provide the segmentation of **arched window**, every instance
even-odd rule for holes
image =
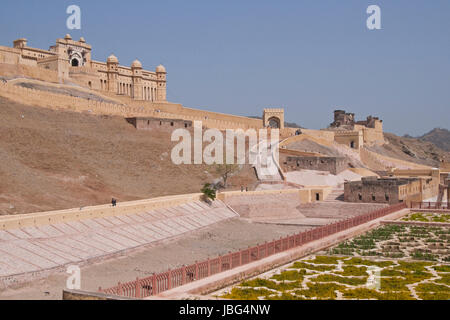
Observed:
[[[72,59],[71,63],[72,67],[78,67],[79,66],[79,62],[78,59],[74,59],[76,58]]]
[[[270,128],[279,129],[281,127],[280,123],[280,119],[275,117],[273,117],[268,120],[268,124]]]

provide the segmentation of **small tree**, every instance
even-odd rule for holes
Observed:
[[[239,165],[235,164],[220,164],[216,165],[216,171],[221,177],[223,181],[223,187],[226,188],[227,186],[227,182],[230,176],[234,173],[239,169]]]
[[[204,185],[204,186],[201,190],[206,201],[210,200],[213,201],[216,199],[216,190],[210,186],[212,185],[208,183]]]

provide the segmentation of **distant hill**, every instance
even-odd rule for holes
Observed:
[[[430,142],[432,143],[441,149],[446,150],[444,151],[450,152],[450,131],[446,129],[440,128],[436,128],[420,137],[416,138],[422,141]]]
[[[403,160],[439,168],[441,159],[450,159],[450,152],[439,147],[433,142],[409,136],[400,137],[390,133],[385,133],[384,135],[387,143],[381,146],[373,145],[375,146],[367,146],[370,150],[378,153],[387,156]]]

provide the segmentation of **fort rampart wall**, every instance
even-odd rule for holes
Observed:
[[[0,230],[6,230],[45,225],[88,219],[92,219],[113,216],[127,215],[136,213],[177,206],[194,201],[199,201],[203,199],[203,194],[198,193],[194,194],[189,194],[169,196],[126,202],[119,202],[115,208],[110,205],[103,205],[54,211],[43,212],[0,217]],[[224,192],[218,194],[218,200],[224,200],[229,197],[236,196],[248,196],[270,194],[288,194],[297,193],[301,202],[306,203],[314,201],[313,194],[320,193],[324,199],[331,191],[331,188],[327,186],[319,186],[298,190],[300,189],[270,190],[243,192],[238,191]]]
[[[19,76],[36,79],[48,82],[57,83],[59,82],[58,72],[53,70],[49,70],[29,65],[23,64],[16,64],[4,63],[1,61],[5,61],[0,58],[0,74],[5,77],[15,77]],[[0,56],[1,54],[1,46],[0,48]]]
[[[176,119],[194,121],[202,121],[203,126],[209,128],[216,128],[220,130],[231,129],[258,129],[262,128],[262,122],[261,120],[206,111],[186,108],[179,104],[163,103],[155,103],[135,101],[129,104],[124,105],[95,101],[72,96],[16,86],[6,83],[0,83],[0,95],[23,104],[32,105],[57,110],[66,110],[76,112],[88,112],[94,114],[111,115],[127,117],[151,117],[167,119]]]

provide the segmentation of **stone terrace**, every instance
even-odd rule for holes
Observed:
[[[229,198],[225,202],[242,216],[242,218],[247,219],[253,222],[283,224],[287,224],[312,227],[324,225],[370,212],[386,207],[388,205],[380,204],[348,203],[336,200],[332,200],[303,204],[300,203],[300,199],[297,194],[267,194],[263,195],[255,195],[243,197],[238,196]]]
[[[25,274],[56,268],[69,264],[78,263],[115,254],[134,248],[173,238],[191,231],[199,229],[230,218],[237,217],[237,213],[232,212],[222,201],[216,201],[210,206],[200,201],[196,201],[175,207],[134,214],[76,221],[18,229],[0,230],[0,282],[10,276]]]

